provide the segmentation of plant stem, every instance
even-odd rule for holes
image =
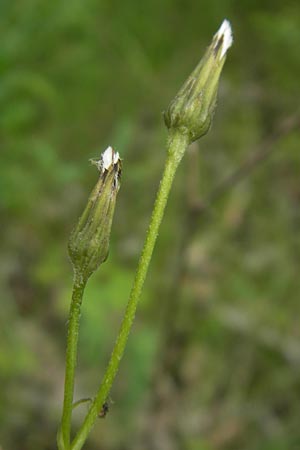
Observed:
[[[70,448],[71,421],[72,415],[75,371],[77,360],[77,350],[79,326],[82,299],[86,283],[79,274],[75,275],[72,295],[72,299],[69,313],[66,358],[65,383],[64,388],[64,399],[61,426],[58,433],[58,446],[60,450],[66,450]]]
[[[118,370],[120,363],[134,319],[138,302],[146,276],[161,222],[162,220],[170,191],[175,173],[188,144],[188,140],[186,136],[177,133],[169,136],[168,145],[168,155],[156,199],[150,223],[141,255],[126,310],[116,342],[101,385],[85,419],[74,440],[71,446],[71,450],[79,450],[81,449],[97,418],[98,414],[107,398]]]

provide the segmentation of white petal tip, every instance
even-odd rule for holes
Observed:
[[[100,163],[101,161],[101,165],[102,171],[107,170],[112,166],[110,165],[115,165],[119,160],[119,153],[114,151],[112,147],[110,146],[102,153]]]
[[[217,46],[221,39],[222,39],[221,55],[220,54],[221,59],[225,55],[227,51],[231,46],[233,42],[232,29],[230,23],[226,18],[222,23],[220,27],[215,36],[217,39]]]

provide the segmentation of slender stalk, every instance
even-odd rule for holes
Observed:
[[[170,135],[168,143],[168,155],[156,199],[150,223],[136,273],[133,285],[125,313],[115,345],[102,382],[95,398],[83,423],[71,445],[71,450],[80,450],[88,436],[105,401],[110,391],[119,366],[134,319],[138,302],[146,276],[161,222],[162,220],[170,191],[175,173],[188,144],[188,140],[186,136],[177,133]]]
[[[92,401],[93,400],[89,397],[85,398],[84,398],[77,400],[75,403],[74,401],[72,407],[74,410],[78,406],[85,403],[91,403]]]
[[[66,358],[65,383],[64,388],[64,399],[62,417],[60,429],[58,433],[58,448],[61,450],[66,450],[70,448],[71,420],[72,416],[73,402],[74,382],[77,359],[77,351],[79,327],[79,323],[81,311],[81,304],[86,283],[79,274],[75,276],[72,295],[72,299],[69,313]]]

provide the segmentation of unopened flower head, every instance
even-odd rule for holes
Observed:
[[[184,84],[174,99],[170,104],[164,115],[166,126],[172,131],[176,131],[187,136],[189,141],[192,142],[208,132],[211,124],[216,102],[219,79],[226,57],[227,52],[233,41],[231,27],[228,20],[224,20],[203,57],[198,65]]]
[[[119,153],[114,151],[112,147],[108,147],[98,160],[92,160],[92,163],[97,166],[100,174],[99,179],[89,198],[85,209],[79,220],[77,225],[72,232],[69,241],[69,254],[75,270],[76,274],[81,276],[85,282],[96,269],[99,265],[105,261],[108,255],[110,234],[117,194],[120,186],[121,164]]]

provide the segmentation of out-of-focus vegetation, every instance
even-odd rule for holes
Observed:
[[[4,450],[55,449],[55,436],[61,410],[63,386],[66,323],[73,275],[66,253],[67,238],[98,175],[88,161],[111,144],[122,154],[124,170],[112,235],[110,258],[90,280],[84,299],[79,352],[76,398],[92,395],[98,385],[114,341],[127,298],[163,163],[165,134],[161,113],[198,61],[224,17],[232,22],[235,40],[222,75],[219,103],[212,131],[186,157],[175,182],[135,326],[112,395],[110,414],[98,423],[87,444],[86,449],[209,450],[295,450],[300,448],[300,301],[300,174],[299,127],[288,124],[297,122],[300,93],[300,7],[298,1],[170,0],[123,1],[99,0],[26,0],[17,2],[2,0],[0,6],[1,251],[0,258],[1,295],[0,384],[0,445]],[[214,188],[246,160],[267,147],[271,151],[260,160],[208,204],[203,202]],[[76,409],[75,424],[79,424],[86,406]]]

